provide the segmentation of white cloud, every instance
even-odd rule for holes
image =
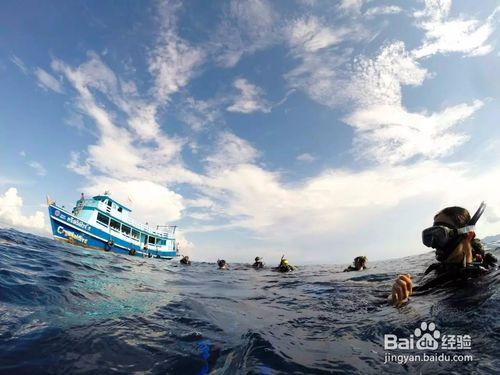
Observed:
[[[416,58],[421,58],[440,53],[460,52],[470,56],[484,55],[490,53],[493,49],[493,45],[489,44],[488,42],[493,33],[498,22],[496,15],[500,7],[496,8],[490,16],[485,21],[474,19],[450,18],[449,14],[452,2],[449,0],[426,0],[424,10],[416,12],[417,25],[425,31],[425,38],[423,44],[413,52]]]
[[[398,105],[380,105],[358,110],[351,114],[345,121],[356,129],[355,147],[354,152],[358,158],[373,159],[380,163],[396,164],[406,161],[416,156],[421,156],[430,159],[446,156],[469,139],[467,135],[453,132],[452,128],[459,123],[468,119],[484,104],[480,101],[476,101],[471,104],[462,104],[447,108],[442,111],[428,115],[423,113],[412,113]]]
[[[29,74],[29,70],[21,59],[15,55],[12,55],[10,58],[11,62],[19,68],[19,69],[24,75],[28,75]]]
[[[86,177],[88,183],[81,189],[89,194],[109,190],[119,199],[126,199],[130,196],[134,202],[134,216],[158,224],[163,224],[167,221],[178,220],[184,207],[182,196],[172,191],[168,186],[175,183],[184,182],[195,184],[199,183],[200,177],[183,166],[180,154],[186,140],[168,136],[161,128],[157,121],[157,114],[160,106],[169,101],[170,96],[186,85],[199,61],[200,54],[175,34],[175,9],[169,14],[168,4],[160,6],[160,14],[165,16],[158,41],[149,59],[150,71],[154,78],[153,92],[157,94],[150,98],[149,91],[143,98],[134,82],[120,78],[93,52],[88,52],[88,60],[77,67],[73,67],[60,60],[53,60],[52,68],[66,78],[76,92],[76,103],[78,112],[89,117],[95,124],[96,142],[88,146],[86,151],[72,152],[67,167],[73,171]]]
[[[295,82],[315,100],[331,107],[350,104],[351,112],[344,117],[344,121],[355,129],[354,152],[357,157],[381,163],[397,164],[418,156],[426,158],[438,158],[449,154],[468,139],[466,135],[454,132],[453,126],[471,117],[482,105],[482,101],[476,101],[471,104],[458,104],[429,115],[425,112],[413,113],[403,107],[402,89],[404,85],[417,86],[422,85],[429,73],[422,67],[411,53],[407,51],[403,42],[394,42],[383,47],[374,58],[359,56],[350,64],[339,63],[327,67],[318,60],[317,69],[313,69],[309,60],[307,69],[301,70],[296,69],[288,74],[288,78]]]
[[[210,44],[210,49],[216,62],[225,67],[231,67],[236,65],[244,54],[251,54],[259,50],[265,49],[274,43],[280,38],[279,33],[278,19],[270,4],[264,0],[251,0],[243,2],[234,0],[230,2],[229,9],[223,13],[220,24],[215,32]]]
[[[52,65],[55,70],[63,74],[77,91],[77,103],[79,111],[88,116],[95,122],[98,138],[96,143],[88,147],[85,160],[78,162],[73,155],[68,166],[78,173],[89,173],[92,169],[96,172],[122,179],[144,179],[159,182],[194,181],[198,176],[182,167],[179,157],[184,142],[180,139],[171,138],[162,132],[156,120],[156,105],[152,103],[146,103],[134,97],[130,97],[121,91],[116,75],[104,64],[96,54],[90,53],[88,61],[75,68],[71,67],[59,60],[54,60]],[[106,108],[104,104],[99,103],[91,90],[98,90],[122,112],[127,120],[128,127],[122,127],[115,124],[114,113]],[[80,160],[84,154],[80,153]]]
[[[67,165],[67,168],[78,174],[79,174],[83,176],[90,176],[91,174],[91,166],[88,161],[81,162],[80,159],[80,153],[73,150],[70,154],[70,160]]]
[[[266,100],[261,97],[264,93],[262,89],[248,82],[246,79],[238,78],[233,83],[235,88],[239,90],[239,95],[235,97],[233,103],[226,109],[230,112],[238,112],[248,114],[254,112],[261,112],[268,113],[271,109],[270,104]]]
[[[356,63],[352,80],[348,83],[346,92],[357,104],[351,114],[344,120],[356,130],[355,151],[359,156],[385,163],[400,163],[416,156],[422,156],[426,158],[435,158],[447,155],[469,138],[465,135],[453,132],[452,128],[458,123],[467,119],[482,106],[482,102],[476,100],[472,105],[461,104],[444,109],[440,112],[429,115],[425,113],[411,113],[403,107],[401,89],[403,85],[421,85],[428,74],[410,55],[402,42],[396,42],[383,48],[375,59],[360,58]]]
[[[38,81],[38,86],[45,90],[51,90],[58,93],[63,93],[63,88],[61,82],[60,82],[54,77],[44,70],[40,68],[36,68],[38,69],[35,69],[34,73]]]
[[[32,168],[33,168],[38,176],[44,176],[48,173],[47,172],[45,168],[40,162],[36,161],[31,161],[27,163]]]
[[[239,227],[250,231],[259,238],[269,244],[289,245],[300,254],[302,260],[337,258],[362,250],[370,257],[384,258],[401,255],[401,243],[408,243],[409,247],[404,249],[405,254],[421,251],[419,244],[419,229],[430,223],[436,211],[447,205],[464,205],[472,211],[482,198],[489,202],[490,219],[481,221],[481,235],[499,232],[494,219],[500,217],[500,199],[494,190],[500,181],[500,175],[497,169],[485,169],[478,174],[473,165],[465,163],[448,164],[432,161],[425,161],[406,166],[380,166],[365,171],[339,170],[328,170],[297,185],[284,184],[281,175],[251,164],[239,164],[230,169],[221,170],[206,180],[208,192],[217,206],[215,212],[223,212],[230,221],[224,225],[208,225],[191,228],[190,232],[220,231],[228,228],[234,230]],[[397,240],[386,238],[387,222],[391,222],[391,231],[398,233]],[[368,245],[362,243],[368,238],[374,239]],[[312,247],[314,252],[308,251]]]
[[[168,1],[159,6],[159,15],[161,24],[161,28],[158,39],[149,59],[149,70],[155,79],[154,93],[158,101],[163,102],[168,101],[171,95],[186,85],[193,76],[196,70],[203,61],[205,53],[202,49],[192,46],[177,34],[175,14],[180,6],[180,3]]]
[[[201,131],[202,129],[206,129],[207,126],[216,122],[223,122],[221,111],[219,108],[223,101],[216,100],[197,100],[189,96],[182,104],[179,110],[179,117],[195,131]]]
[[[403,10],[401,7],[393,5],[389,6],[378,6],[370,8],[364,13],[365,16],[372,17],[380,15],[397,14],[401,13]]]
[[[409,85],[418,86],[422,84],[427,75],[427,71],[418,64],[406,50],[403,42],[394,42],[382,48],[377,56],[372,59],[361,56],[355,60],[353,71],[348,75],[352,78],[347,82],[347,95],[361,106],[380,104],[400,104],[402,99],[401,90],[402,85]]]
[[[37,232],[47,232],[44,215],[41,211],[37,211],[30,215],[23,215],[23,199],[19,196],[16,188],[12,187],[4,192],[0,197],[0,222],[5,225],[10,226],[19,227],[30,230],[34,230]]]
[[[334,47],[347,40],[357,40],[366,37],[366,33],[362,26],[356,22],[337,24],[334,22],[327,22],[315,16],[305,16],[291,22],[285,27],[284,32],[286,40],[295,55],[300,58],[304,58],[319,52],[323,49],[327,49],[330,47]]]
[[[221,132],[214,147],[216,151],[207,157],[205,160],[208,164],[210,171],[222,171],[230,169],[242,164],[246,164],[254,162],[258,158],[259,154],[257,150],[245,140],[229,132]]]
[[[304,16],[304,17],[289,23],[286,29],[286,37],[292,53],[299,61],[298,66],[288,72],[284,76],[290,87],[304,91],[314,100],[326,105],[332,106],[344,103],[347,99],[343,91],[346,84],[350,79],[349,65],[352,60],[352,48],[340,48],[341,43],[348,41],[355,42],[367,38],[368,34],[361,24],[356,22],[344,23],[340,26],[328,24],[314,16]]]
[[[301,90],[308,94],[312,99],[324,105],[335,106],[346,100],[343,91],[347,78],[342,78],[342,68],[350,59],[350,52],[345,53],[341,52],[324,51],[323,53],[315,54],[306,53],[301,56],[301,63],[295,68],[284,75],[290,87]]]
[[[109,177],[101,177],[97,178],[91,178],[88,185],[82,188],[87,195],[94,195],[101,194],[107,190],[115,199],[132,208],[134,217],[139,218],[144,221],[148,221],[151,226],[156,225],[166,225],[180,218],[184,205],[182,196],[159,184],[151,181],[141,180],[133,180],[125,181]]]
[[[341,0],[339,5],[339,9],[348,12],[356,13],[360,13],[361,9],[362,6],[364,1],[362,0]]]
[[[299,161],[309,163],[315,161],[316,159],[315,157],[308,153],[303,153],[299,155],[295,158]]]
[[[335,29],[335,30],[327,26],[316,17],[311,17],[299,19],[293,22],[287,27],[286,31],[288,42],[292,48],[302,50],[306,52],[314,52],[327,47],[338,44],[344,40],[351,30],[341,27]]]
[[[193,259],[195,255],[195,253],[199,260],[201,256],[201,258],[202,258],[207,255],[201,254],[196,254],[195,251],[196,247],[195,244],[187,239],[184,232],[180,229],[177,229],[175,234],[176,238],[177,245],[179,250],[179,253],[183,256],[187,255]]]

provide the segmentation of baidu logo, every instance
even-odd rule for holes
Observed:
[[[442,335],[440,331],[437,328],[434,322],[422,322],[413,332],[408,338],[401,338],[394,334],[384,334],[384,350],[435,350],[439,349],[460,350],[471,350],[471,339],[470,335]]]
[[[439,346],[438,340],[441,336],[440,331],[436,329],[435,323],[432,322],[428,324],[426,322],[422,322],[419,328],[414,329],[414,335],[417,339],[416,344],[416,348],[422,350],[436,350]]]

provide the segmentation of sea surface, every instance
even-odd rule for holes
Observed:
[[[341,273],[344,266],[304,266],[294,273],[282,274],[266,269],[257,271],[244,264],[230,264],[231,270],[220,272],[214,264],[194,262],[192,266],[181,266],[178,262],[133,257],[80,248],[12,230],[0,230],[0,374],[70,374],[74,373],[117,374],[149,373],[158,374],[305,374],[458,373],[500,373],[500,300],[498,271],[472,281],[458,289],[440,289],[424,296],[412,297],[409,304],[397,310],[385,302],[393,281],[399,272],[421,273],[434,260],[431,253],[395,260],[369,263],[369,269],[362,272]],[[445,354],[468,354],[473,356],[473,361],[385,363],[384,334],[393,334],[408,339],[421,322],[434,322],[441,335],[471,335],[470,350],[447,350]],[[397,352],[405,354],[420,354],[418,349]]]

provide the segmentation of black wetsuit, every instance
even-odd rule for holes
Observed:
[[[182,264],[187,265],[191,265],[191,261],[187,259],[183,258],[180,260],[181,265]]]
[[[442,263],[434,263],[430,265],[424,273],[424,283],[413,288],[414,295],[423,294],[433,288],[446,286],[451,283],[462,282],[472,278],[476,278],[486,274],[496,269],[497,267],[497,259],[492,254],[487,253],[481,262],[474,262],[464,267],[461,265]],[[426,275],[432,276],[427,279]]]
[[[295,268],[295,267],[288,264],[280,264],[276,269],[276,271],[281,272],[289,272],[294,270]]]
[[[264,265],[262,261],[257,261],[251,266],[256,269],[264,268]]]
[[[367,267],[362,267],[358,269],[355,267],[351,265],[351,266],[347,267],[349,268],[344,269],[343,273],[344,272],[359,271],[366,269],[365,268]]]

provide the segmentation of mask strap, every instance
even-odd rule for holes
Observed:
[[[465,234],[470,232],[474,232],[475,230],[475,226],[473,225],[470,225],[460,228],[457,229],[457,233],[460,234]]]

